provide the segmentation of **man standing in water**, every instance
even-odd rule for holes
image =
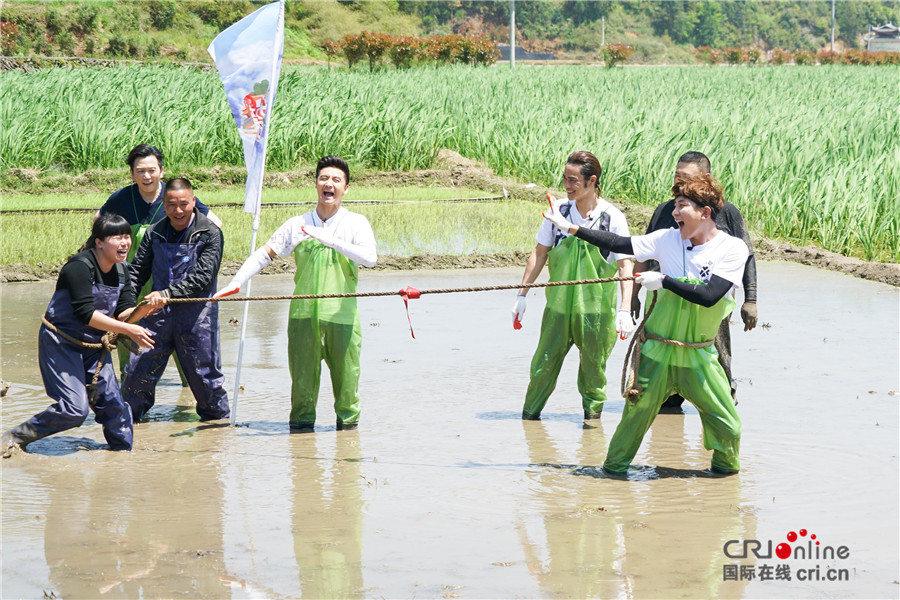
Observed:
[[[223,254],[223,237],[220,229],[196,209],[192,186],[186,178],[174,178],[167,183],[163,199],[167,217],[149,228],[141,243],[132,266],[132,284],[140,290],[152,276],[152,291],[144,298],[156,312],[142,320],[141,324],[153,333],[156,344],[152,350],[133,356],[127,367],[123,388],[123,398],[131,407],[134,421],[138,423],[155,402],[155,388],[173,351],[180,361],[197,403],[197,413],[203,421],[228,418],[230,411],[221,366],[218,315],[218,303],[202,302],[166,305],[169,298],[196,298],[211,297],[216,287],[216,278]]]
[[[717,228],[734,237],[742,239],[748,247],[749,253],[743,275],[744,302],[740,310],[745,332],[751,330],[757,325],[757,272],[752,243],[741,213],[733,204],[725,201],[723,209],[716,216],[715,223]],[[736,383],[731,371],[731,341],[729,321],[731,316],[729,313],[722,321],[715,339],[715,346],[719,355],[719,360],[730,382],[732,397],[736,399]],[[676,166],[675,179],[710,175],[711,171],[710,161],[706,155],[700,152],[690,151],[681,156]],[[653,215],[646,230],[647,234],[663,229],[677,228],[673,213],[676,201],[672,199],[659,205]],[[661,407],[662,412],[680,412],[684,398],[674,393]],[[638,294],[641,286],[637,283],[632,301],[633,315],[635,319],[640,319],[640,305]],[[635,263],[635,271],[659,270],[659,264],[655,261]]]
[[[607,471],[620,474],[626,471],[666,397],[673,390],[680,393],[698,409],[703,426],[704,447],[712,451],[712,470],[729,475],[738,471],[741,422],[730,394],[729,382],[712,346],[720,323],[734,309],[733,290],[740,286],[749,251],[744,242],[717,229],[715,221],[724,204],[721,187],[707,175],[695,178],[677,178],[672,189],[677,229],[659,230],[644,236],[627,237],[571,224],[555,205],[543,215],[560,230],[606,250],[632,255],[643,262],[654,258],[660,265],[660,272],[640,272],[635,279],[651,291],[659,291],[656,306],[645,324],[646,338],[640,349],[640,360],[634,388],[630,392],[619,424],[611,441],[604,466]]]
[[[540,339],[531,364],[531,375],[522,414],[523,420],[537,420],[554,388],[565,357],[573,344],[579,348],[580,358],[577,386],[581,395],[585,420],[599,419],[606,396],[606,361],[615,343],[616,331],[626,340],[635,325],[630,315],[632,284],[631,280],[620,282],[621,298],[616,312],[616,287],[613,283],[546,287],[547,304],[542,318]],[[631,277],[632,263],[630,257],[601,250],[554,227],[545,220],[536,236],[537,243],[527,262],[522,284],[531,284],[549,260],[550,281],[565,281],[605,278],[614,276]],[[600,196],[599,180],[602,166],[591,152],[580,151],[570,154],[564,169],[563,182],[568,198],[559,208],[567,218],[585,228],[612,232],[625,236],[630,234],[624,214]],[[525,310],[525,298],[528,288],[521,288],[513,309],[513,327],[520,327]]]
[[[359,264],[372,268],[378,259],[374,234],[366,218],[341,207],[342,199],[349,187],[350,173],[346,161],[333,155],[319,159],[316,169],[316,188],[318,199],[316,209],[285,222],[266,243],[249,257],[229,284],[216,294],[216,298],[234,294],[276,256],[286,257],[293,253],[297,265],[294,295],[356,293]],[[291,395],[292,407],[289,420],[290,431],[308,432],[314,429],[322,363],[323,359],[330,370],[338,430],[357,429],[360,415],[358,385],[360,373],[361,334],[356,297],[292,300],[288,325],[288,358],[292,384]]]
[[[131,227],[132,245],[126,260],[131,263],[147,229],[153,224],[163,219],[165,215],[163,208],[163,196],[165,189],[163,159],[162,152],[156,147],[146,144],[139,144],[132,149],[126,158],[133,184],[120,189],[113,193],[95,215],[95,220],[102,214],[114,213],[123,216]],[[199,212],[207,216],[220,229],[223,225],[216,215],[205,205],[195,197],[195,203]],[[120,364],[120,374],[123,378],[130,354],[124,344],[119,344],[118,353]],[[152,282],[148,282],[144,289],[136,290],[137,296],[136,301],[140,302],[149,290]],[[187,380],[176,357],[175,362],[180,374],[183,386],[187,387]]]

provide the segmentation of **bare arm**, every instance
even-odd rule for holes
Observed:
[[[97,329],[126,335],[134,341],[138,345],[145,348],[153,348],[153,340],[150,332],[142,327],[115,319],[95,310],[88,325]],[[130,312],[134,309],[129,309],[123,312]]]
[[[550,247],[539,244],[537,244],[528,259],[522,281],[522,285],[529,284],[534,282],[546,263]],[[527,294],[529,288],[520,288],[518,294],[523,296]]]

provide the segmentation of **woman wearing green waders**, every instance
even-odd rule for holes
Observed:
[[[714,219],[724,204],[720,187],[709,175],[687,178],[677,177],[672,192],[675,202],[673,213],[677,228],[659,230],[643,236],[626,237],[574,225],[554,206],[543,216],[559,229],[605,250],[631,254],[639,261],[658,260],[661,272],[639,273],[635,279],[649,291],[659,290],[655,307],[645,323],[646,340],[641,346],[635,396],[626,401],[622,418],[611,441],[604,467],[608,472],[621,473],[626,471],[664,401],[673,393],[678,393],[697,408],[702,421],[704,446],[713,451],[712,470],[728,474],[739,471],[739,447],[741,424],[731,397],[730,383],[718,361],[713,343],[721,321],[735,306],[731,292],[740,286],[749,251],[744,242],[717,229]]]
[[[349,186],[349,167],[343,159],[329,155],[319,160],[316,171],[317,206],[315,210],[289,220],[280,227],[265,244],[249,257],[229,284],[213,297],[221,297],[234,294],[277,255],[285,257],[293,253],[297,265],[294,295],[356,293],[359,265],[374,266],[378,257],[374,234],[366,218],[341,207],[342,198]],[[339,430],[357,429],[360,414],[358,389],[361,336],[356,297],[292,300],[288,328],[288,360],[292,380],[290,426],[291,431],[312,431],[315,423],[322,359],[329,368],[335,398],[334,405]]]
[[[130,226],[132,242],[126,261],[131,263],[146,231],[150,226],[166,217],[162,201],[165,189],[165,183],[162,179],[164,173],[162,152],[156,147],[146,144],[139,144],[132,149],[126,158],[133,184],[120,189],[113,193],[95,215],[95,220],[102,214],[115,214],[123,216]],[[217,227],[222,228],[222,223],[208,207],[195,198],[195,205],[199,212],[207,216]],[[118,353],[120,364],[120,376],[124,378],[125,367],[128,363],[130,354],[123,342],[118,345]],[[136,302],[140,302],[150,290],[152,283],[151,279],[142,290],[137,290]],[[187,380],[175,358],[183,388],[188,386]]]
[[[630,315],[632,284],[631,280],[620,282],[619,311],[616,310],[616,287],[614,283],[549,287],[546,291],[546,306],[542,319],[540,340],[531,365],[531,375],[522,414],[524,420],[537,420],[554,388],[565,357],[574,343],[580,352],[577,386],[582,399],[585,420],[599,418],[606,398],[606,361],[615,343],[616,331],[626,340],[634,325]],[[631,277],[633,264],[628,256],[604,251],[554,228],[546,221],[536,235],[537,244],[527,263],[522,284],[532,284],[545,264],[549,262],[550,282],[605,278],[614,276]],[[607,231],[627,236],[629,231],[624,214],[600,196],[599,181],[602,166],[591,152],[579,151],[568,156],[563,175],[563,185],[569,199],[560,203],[559,210],[572,221],[587,229]],[[521,288],[512,312],[514,329],[520,328],[525,309],[525,300],[528,288]]]

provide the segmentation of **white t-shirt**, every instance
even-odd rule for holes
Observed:
[[[324,222],[318,216],[314,210],[288,220],[271,236],[266,245],[279,256],[286,257],[290,255],[298,244],[309,237],[301,231],[301,226],[323,227],[334,236],[336,242],[334,248],[355,262],[371,268],[377,261],[377,249],[374,233],[368,221],[363,215],[351,212],[341,206],[333,217]]]
[[[598,229],[601,222],[600,216],[605,212],[610,218],[608,231],[621,236],[631,236],[626,219],[623,213],[603,198],[598,198],[598,204],[588,217],[583,217],[579,212],[575,201],[566,201],[561,205],[560,210],[564,214],[563,206],[571,206],[567,218],[574,225],[590,229]],[[569,233],[561,232],[551,223],[545,219],[541,225],[535,237],[536,243],[552,248],[557,244],[557,236],[561,234],[562,238],[569,237]],[[627,255],[610,252],[607,258],[608,262],[614,266],[618,260],[629,258]]]
[[[631,238],[635,258],[639,261],[654,259],[659,262],[661,272],[667,276],[695,278],[708,283],[712,275],[716,275],[734,284],[734,289],[741,286],[743,272],[749,253],[747,246],[741,239],[729,235],[720,230],[714,238],[705,244],[693,246],[689,240],[682,240],[679,229],[670,228]]]

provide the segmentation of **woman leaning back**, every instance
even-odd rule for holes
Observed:
[[[677,227],[631,237],[574,226],[553,206],[544,216],[558,228],[605,250],[633,255],[639,261],[654,259],[660,263],[660,272],[639,273],[635,280],[649,291],[659,290],[656,306],[644,325],[648,339],[642,345],[636,383],[639,394],[626,403],[622,418],[610,443],[603,469],[615,473],[625,472],[664,401],[673,393],[678,393],[697,407],[702,422],[706,449],[713,450],[712,470],[721,473],[736,473],[739,469],[739,447],[741,424],[730,395],[730,383],[718,361],[713,343],[720,321],[734,309],[733,290],[740,286],[749,250],[744,242],[716,228],[715,217],[724,205],[721,188],[708,174],[691,178],[677,178],[672,189],[675,205],[673,214]],[[672,341],[691,344],[695,347],[676,346]]]
[[[62,269],[39,331],[39,365],[46,392],[56,403],[2,435],[2,450],[7,457],[12,445],[23,448],[32,441],[82,425],[92,408],[111,450],[132,450],[133,424],[129,406],[123,402],[109,352],[85,344],[99,344],[104,332],[114,332],[128,336],[140,347],[153,348],[151,333],[140,326],[126,322],[139,320],[148,309],[135,309],[135,295],[125,262],[131,243],[130,226],[122,216],[110,213],[102,215],[94,221],[91,236],[79,252],[70,257]],[[93,376],[102,360],[102,364],[96,386],[92,385]]]

